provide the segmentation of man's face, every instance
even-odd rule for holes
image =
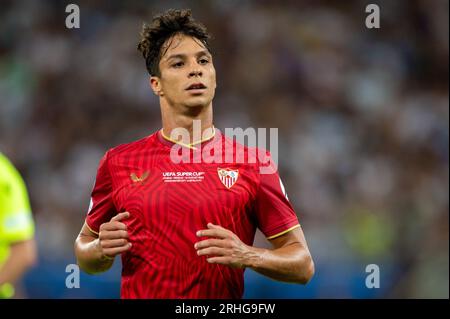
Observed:
[[[192,37],[181,34],[177,34],[166,41],[162,48],[163,55],[159,63],[160,73],[160,77],[152,77],[151,82],[152,88],[161,98],[165,99],[172,105],[181,105],[189,107],[206,106],[210,104],[214,96],[216,85],[216,76],[211,54],[208,51],[199,40]]]

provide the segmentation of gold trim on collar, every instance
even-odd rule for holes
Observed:
[[[187,144],[182,142],[176,141],[165,135],[162,128],[161,129],[160,131],[163,138],[173,143],[180,145],[196,150],[198,148],[193,146],[194,145],[202,143],[211,139],[215,136],[216,131],[214,126],[211,128],[213,129],[213,133],[211,136],[201,140],[191,143]]]

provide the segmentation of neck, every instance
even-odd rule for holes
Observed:
[[[169,137],[176,142],[193,145],[214,135],[212,116],[212,103],[206,106],[190,107],[174,107],[165,103],[161,103],[162,125],[162,132],[164,136]],[[190,134],[182,134],[187,131]]]

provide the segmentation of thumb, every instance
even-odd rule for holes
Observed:
[[[120,221],[125,219],[129,217],[130,216],[129,212],[124,212],[120,213],[115,216],[110,220],[112,221]]]

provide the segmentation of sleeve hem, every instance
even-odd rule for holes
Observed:
[[[5,242],[6,242],[9,244],[14,244],[27,241],[34,239],[34,230],[31,230],[29,233],[25,234],[13,235],[9,235],[9,236],[5,238]]]
[[[300,224],[297,224],[285,230],[271,236],[265,237],[268,239],[273,239],[285,234],[290,231],[296,228],[300,227]]]
[[[85,220],[85,224],[89,230],[93,233],[97,235],[99,235],[99,232],[98,232],[94,230],[93,229],[88,223],[87,218]]]

